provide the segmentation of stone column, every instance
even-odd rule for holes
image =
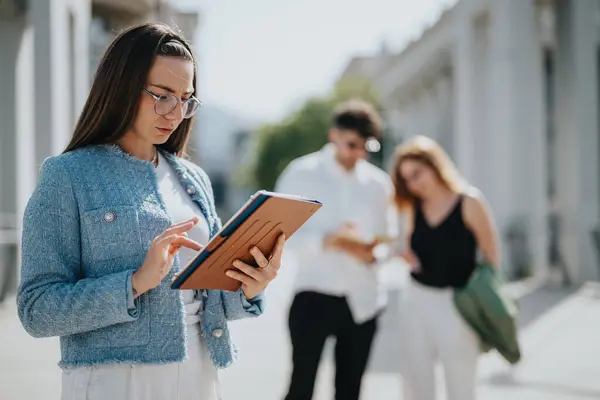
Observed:
[[[35,72],[36,94],[35,98],[36,118],[35,132],[36,136],[36,165],[40,165],[46,157],[60,153],[68,140],[70,124],[68,122],[70,115],[68,105],[72,91],[69,86],[69,65],[68,37],[69,21],[66,11],[66,0],[55,0],[51,1],[36,1],[30,2],[30,18],[34,27],[35,59]]]
[[[417,121],[419,108],[418,107],[418,97],[413,97],[411,96],[409,100],[406,104],[404,109],[405,121],[404,127],[406,128],[404,133],[406,139],[414,136],[418,133],[418,124],[415,122]]]
[[[0,20],[0,54],[3,54],[0,58],[0,144],[0,184],[2,188],[0,192],[0,214],[16,214],[16,180],[15,171],[18,167],[18,160],[15,153],[17,136],[17,103],[14,99],[18,92],[17,83],[17,61],[26,24],[25,19]]]
[[[441,144],[449,155],[451,159],[455,160],[454,125],[453,111],[454,107],[453,86],[450,66],[445,66],[442,70],[439,84],[440,96],[439,100],[441,113],[440,126],[443,138]]]
[[[411,113],[412,135],[424,135],[431,136],[431,134],[425,131],[426,110],[425,103],[425,92],[422,86],[420,80],[418,87],[415,91],[415,96],[411,108]]]
[[[14,242],[2,244],[0,248],[0,258],[4,255],[10,259],[0,259],[0,276],[5,276],[3,269],[7,267],[15,269],[17,281],[19,277],[19,239],[22,226],[22,214],[35,183],[35,142],[33,138],[35,110],[31,103],[35,97],[35,90],[33,78],[33,31],[24,16],[0,22],[0,35],[3,39],[0,43],[0,52],[3,56],[0,61],[0,107],[0,156],[0,182],[2,189],[0,193],[0,213],[7,216],[6,227],[15,229],[5,239],[14,238]],[[18,262],[14,265],[6,265],[6,261]],[[12,258],[14,254],[18,255],[16,261]]]
[[[599,219],[599,177],[598,84],[598,37],[596,27],[596,12],[597,4],[592,0],[560,0],[556,2],[557,32],[556,73],[556,113],[558,152],[558,176],[557,195],[559,212],[562,218],[561,247],[567,266],[570,270],[575,281],[581,281],[599,278],[597,260],[590,233]]]
[[[473,57],[471,78],[473,99],[472,104],[471,116],[473,133],[472,138],[472,159],[476,167],[471,178],[471,183],[481,189],[487,197],[493,198],[494,185],[490,176],[492,169],[490,162],[490,152],[491,148],[489,144],[491,133],[489,129],[490,102],[489,95],[489,61],[490,57],[489,48],[489,41],[490,19],[486,14],[474,21],[473,26],[474,37],[472,44]]]
[[[439,111],[435,102],[436,92],[435,86],[436,82],[434,76],[428,75],[424,81],[421,90],[421,100],[420,104],[421,110],[420,118],[421,122],[421,134],[434,138],[436,140],[440,139],[437,123],[439,116]]]
[[[20,49],[16,59],[17,73],[16,79],[18,90],[15,97],[17,111],[16,122],[16,156],[17,160],[16,177],[16,197],[17,227],[18,232],[22,232],[22,217],[30,197],[35,187],[37,174],[35,162],[36,147],[35,138],[35,108],[32,104],[36,94],[36,89],[34,79],[34,28],[28,24],[23,33]],[[19,244],[17,256],[19,266],[21,254]],[[17,277],[20,281],[20,268],[17,268]]]
[[[471,1],[459,1],[456,7],[456,47],[453,55],[454,75],[454,129],[453,142],[455,147],[454,152],[454,159],[462,174],[470,181],[473,177],[472,141],[473,129],[472,113],[473,109],[473,92],[474,88],[472,84],[473,62],[473,31],[471,11],[472,7]]]
[[[90,0],[75,1],[71,0],[31,1],[30,18],[34,27],[35,35],[35,75],[36,89],[35,104],[37,109],[35,126],[37,147],[36,152],[36,162],[39,166],[47,156],[60,154],[72,136],[72,132],[89,90],[89,50]]]
[[[390,136],[388,139],[387,146],[383,148],[384,154],[383,153],[384,165],[387,168],[394,153],[396,147],[403,139],[402,135],[404,130],[403,127],[403,118],[402,112],[397,103],[396,102],[389,104],[390,108],[385,113],[385,118],[388,125],[387,126]]]
[[[74,88],[73,92],[75,97],[73,101],[73,120],[68,122],[74,127],[87,98],[89,93],[91,83],[90,70],[90,46],[91,40],[89,36],[91,20],[91,0],[71,0],[71,10],[74,20],[72,44],[74,55],[87,55],[84,57],[76,57],[73,61],[73,73],[72,84]]]
[[[544,149],[543,118],[543,97],[542,53],[537,32],[534,0],[494,0],[491,7],[489,97],[489,144],[492,190],[491,201],[503,241],[503,253],[504,264],[513,268],[522,262],[533,273],[543,274],[546,269],[546,210]],[[526,232],[526,247],[520,237],[512,240],[508,237],[509,231],[516,228]]]

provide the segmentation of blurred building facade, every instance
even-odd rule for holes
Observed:
[[[59,154],[67,144],[81,109],[87,96],[92,78],[101,56],[110,40],[123,29],[133,24],[153,20],[175,25],[189,38],[194,38],[199,19],[197,13],[180,11],[167,0],[45,0],[41,1],[3,0],[0,4],[0,141],[0,280],[0,298],[5,291],[5,287],[17,281],[16,270],[21,216],[27,201],[36,184],[39,167],[46,157]],[[7,278],[7,271],[14,273]]]
[[[492,206],[502,238],[504,267],[509,275],[518,276],[524,268],[541,277],[554,270],[575,282],[599,278],[597,253],[591,235],[600,218],[600,133],[598,124],[600,49],[600,2],[593,0],[459,0],[453,7],[443,12],[438,21],[400,53],[392,54],[385,50],[373,57],[358,57],[351,61],[343,75],[361,75],[370,79],[377,88],[387,109],[387,120],[398,141],[419,134],[430,136],[442,144],[471,183],[482,189]]]
[[[215,200],[220,216],[225,219],[232,215],[248,198],[250,191],[242,183],[244,171],[241,169],[248,165],[251,152],[251,137],[259,123],[247,119],[225,108],[216,105],[206,104],[198,111],[195,123],[194,144],[190,145],[190,152],[211,178],[215,196]]]

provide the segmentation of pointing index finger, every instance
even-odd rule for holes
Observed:
[[[196,225],[198,221],[198,217],[195,217],[189,220],[175,224],[174,224],[165,230],[161,235],[163,237],[169,236],[175,234],[183,233],[188,231]]]

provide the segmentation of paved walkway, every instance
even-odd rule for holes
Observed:
[[[548,287],[526,288],[519,294],[521,313],[520,323],[521,329],[520,337],[523,354],[522,362],[516,367],[512,367],[495,353],[490,353],[481,357],[478,383],[478,398],[485,400],[506,400],[509,395],[518,400],[583,400],[600,399],[600,286],[589,284],[582,288],[564,289]],[[222,374],[225,399],[236,399],[241,398],[278,400],[283,398],[289,374],[289,348],[285,319],[288,304],[284,302],[278,310],[272,310],[263,318],[269,322],[263,325],[259,320],[240,321],[232,324],[234,333],[242,347],[242,360]],[[400,356],[395,334],[401,327],[397,305],[398,291],[392,288],[390,305],[383,319],[368,374],[365,379],[362,398],[370,400],[401,400],[402,381],[397,367]],[[324,358],[318,377],[315,400],[333,400],[333,371],[330,347]],[[442,389],[444,380],[440,377],[438,385],[440,389],[439,400],[445,399]],[[516,292],[521,288],[511,287]],[[275,307],[272,299],[270,306]],[[265,325],[271,327],[265,331]],[[251,382],[246,385],[239,382]]]
[[[523,363],[512,369],[494,353],[482,356],[479,373],[479,400],[505,400],[509,395],[518,400],[584,400],[600,398],[600,289],[597,285],[590,284],[572,291],[546,287],[527,291],[521,297],[521,338],[524,354]],[[290,266],[269,290],[268,312],[259,319],[238,321],[231,324],[233,335],[242,351],[240,362],[221,373],[224,399],[281,400],[286,387],[289,370],[289,346],[285,321],[290,300],[289,289],[294,268]],[[58,399],[60,392],[60,372],[56,366],[59,355],[57,339],[32,339],[22,329],[15,314],[14,299],[0,311],[0,399]],[[368,375],[365,379],[363,399],[389,400],[401,400],[401,380],[397,370],[397,361],[400,356],[394,335],[401,327],[396,303],[402,279],[396,268],[389,271],[391,303],[382,321]],[[329,400],[333,398],[331,386],[333,374],[329,347],[320,369],[316,391],[315,400]],[[445,399],[441,392],[439,399]]]

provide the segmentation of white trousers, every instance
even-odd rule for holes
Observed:
[[[452,289],[441,289],[428,287],[409,279],[402,301],[402,371],[404,391],[404,400],[436,400],[435,366],[438,361],[443,368],[447,400],[473,400],[475,396],[476,363],[480,353],[478,338],[462,318],[454,306],[452,298],[453,294]]]
[[[159,365],[147,364],[134,364],[104,365],[63,370],[62,379],[62,400],[215,400],[220,399],[218,376],[217,371],[209,356],[205,341],[200,335],[200,329],[199,324],[187,325],[188,333],[188,359],[182,363],[176,363]]]

